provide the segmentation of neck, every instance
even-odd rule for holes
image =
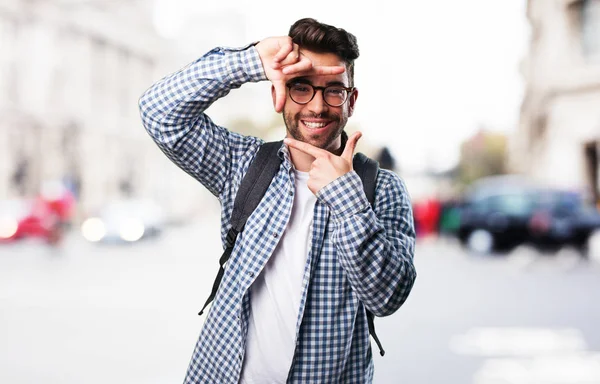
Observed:
[[[298,150],[294,148],[288,147],[289,149],[291,161],[295,169],[302,172],[309,172],[312,164],[315,159],[314,157],[310,155]]]

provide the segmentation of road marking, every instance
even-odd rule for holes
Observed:
[[[502,358],[486,360],[480,370],[474,374],[473,384],[600,384],[600,353],[582,353],[577,355],[568,355],[546,356],[530,358]]]
[[[588,351],[583,335],[577,328],[535,328],[513,327],[504,328],[480,327],[471,329],[461,335],[454,336],[450,341],[449,347],[454,353],[462,355],[479,356],[486,358],[480,368],[473,376],[473,384],[600,384],[600,352]]]
[[[450,349],[456,354],[479,356],[528,356],[544,354],[580,352],[587,348],[584,338],[579,330],[572,328],[561,329],[512,327],[506,328],[492,328],[483,327],[471,329],[462,335],[454,336],[450,341]]]

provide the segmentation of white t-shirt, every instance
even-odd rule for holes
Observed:
[[[245,355],[241,375],[240,384],[278,384],[286,382],[295,349],[296,339],[296,327],[301,297],[303,277],[311,240],[311,233],[316,197],[307,187],[309,173],[295,171],[295,195],[290,220],[273,254],[250,288],[251,312],[249,320]]]

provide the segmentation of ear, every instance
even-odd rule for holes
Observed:
[[[349,110],[348,111],[348,115],[350,118],[353,114],[353,113],[355,106],[356,101],[358,97],[358,90],[359,89],[355,88],[350,96],[349,95],[348,106]]]

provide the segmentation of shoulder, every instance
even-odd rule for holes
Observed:
[[[238,133],[232,132],[229,138],[233,165],[238,173],[244,174],[250,165],[254,160],[265,141],[257,137],[242,135]]]
[[[410,196],[405,181],[395,172],[385,169],[379,169],[376,185],[376,201],[382,198],[393,199],[398,199],[410,201]]]
[[[378,173],[377,182],[377,190],[384,189],[397,189],[403,193],[407,193],[406,185],[403,179],[396,173],[392,171],[385,169],[380,168]]]

